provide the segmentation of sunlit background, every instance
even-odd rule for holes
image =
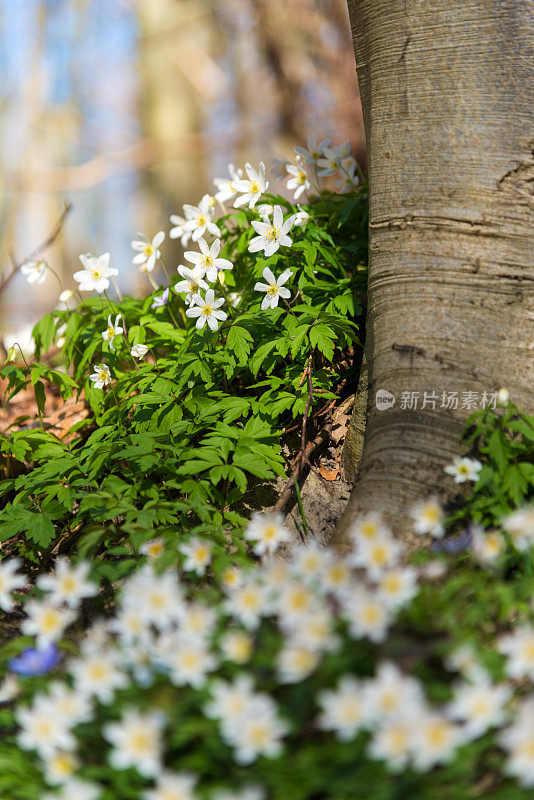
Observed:
[[[246,160],[294,159],[293,144],[305,144],[306,134],[348,138],[361,165],[365,163],[362,118],[345,0],[1,0],[0,9],[1,42],[0,147],[2,195],[0,210],[0,268],[5,278],[14,262],[24,259],[50,234],[67,201],[74,206],[57,241],[45,254],[66,288],[72,287],[71,273],[79,268],[78,253],[111,251],[112,265],[119,269],[121,288],[134,292],[146,290],[146,277],[132,265],[131,240],[139,230],[150,236],[162,228],[168,231],[170,213],[182,213],[183,202],[196,204],[204,193],[213,190],[212,178],[226,175],[229,161],[241,167]],[[57,304],[60,286],[49,272],[45,284],[29,286],[19,273],[0,296],[0,334],[12,334],[34,323],[40,315]],[[167,264],[174,268],[180,261],[179,243],[167,240],[163,248]],[[270,185],[284,194],[284,181]]]

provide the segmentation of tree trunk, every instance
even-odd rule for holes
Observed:
[[[342,543],[351,520],[360,511],[380,510],[396,522],[397,533],[407,536],[406,507],[436,491],[444,498],[454,492],[454,483],[442,470],[460,451],[460,436],[466,417],[474,410],[464,407],[475,392],[478,408],[485,397],[505,385],[517,406],[533,411],[534,322],[533,307],[534,138],[533,121],[534,6],[530,0],[348,0],[369,155],[370,193],[370,244],[368,321],[369,395],[363,456],[351,502],[334,535]],[[383,389],[395,396],[394,406],[378,410],[375,394]],[[404,393],[417,393],[417,407],[405,408]],[[447,408],[445,394],[458,399],[458,408]]]

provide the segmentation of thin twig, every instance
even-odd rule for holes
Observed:
[[[13,278],[24,264],[31,258],[41,253],[53,244],[61,232],[65,220],[73,205],[69,203],[65,207],[55,227],[52,232],[45,241],[41,244],[28,256],[21,261],[16,262],[13,256],[10,255],[12,266],[11,272],[0,282],[0,295],[7,287]]]

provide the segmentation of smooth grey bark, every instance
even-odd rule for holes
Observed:
[[[440,408],[443,392],[465,392],[491,393],[506,385],[515,404],[532,411],[534,407],[534,225],[534,4],[528,0],[348,0],[368,148],[370,184],[370,244],[368,325],[369,397],[363,455],[351,501],[337,528],[334,539],[342,543],[355,513],[379,509],[395,521],[398,534],[407,536],[407,506],[437,490],[444,497],[454,491],[452,480],[443,473],[444,465],[460,452],[459,437],[469,410]],[[374,401],[379,388],[395,394],[395,407],[379,411]],[[400,409],[402,392],[420,392],[418,409]],[[424,391],[438,393],[437,407],[420,408]]]

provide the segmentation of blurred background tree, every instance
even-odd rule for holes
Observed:
[[[63,233],[46,255],[68,288],[79,252],[110,252],[124,289],[135,292],[144,279],[131,264],[130,241],[140,229],[151,236],[160,228],[168,229],[170,213],[179,213],[184,202],[196,203],[217,175],[225,176],[228,162],[242,166],[246,160],[294,159],[293,144],[305,142],[306,134],[349,138],[361,165],[365,165],[365,146],[346,0],[80,0],[3,0],[0,11],[2,93],[0,100],[0,271],[9,270],[10,260],[25,257],[48,235],[67,200],[74,206]],[[19,274],[0,299],[0,333],[17,331],[30,325],[56,301],[60,290],[50,274],[43,286],[28,286]],[[167,262],[174,267],[181,261],[176,242],[166,242]],[[274,187],[284,192],[285,184],[279,180]]]

